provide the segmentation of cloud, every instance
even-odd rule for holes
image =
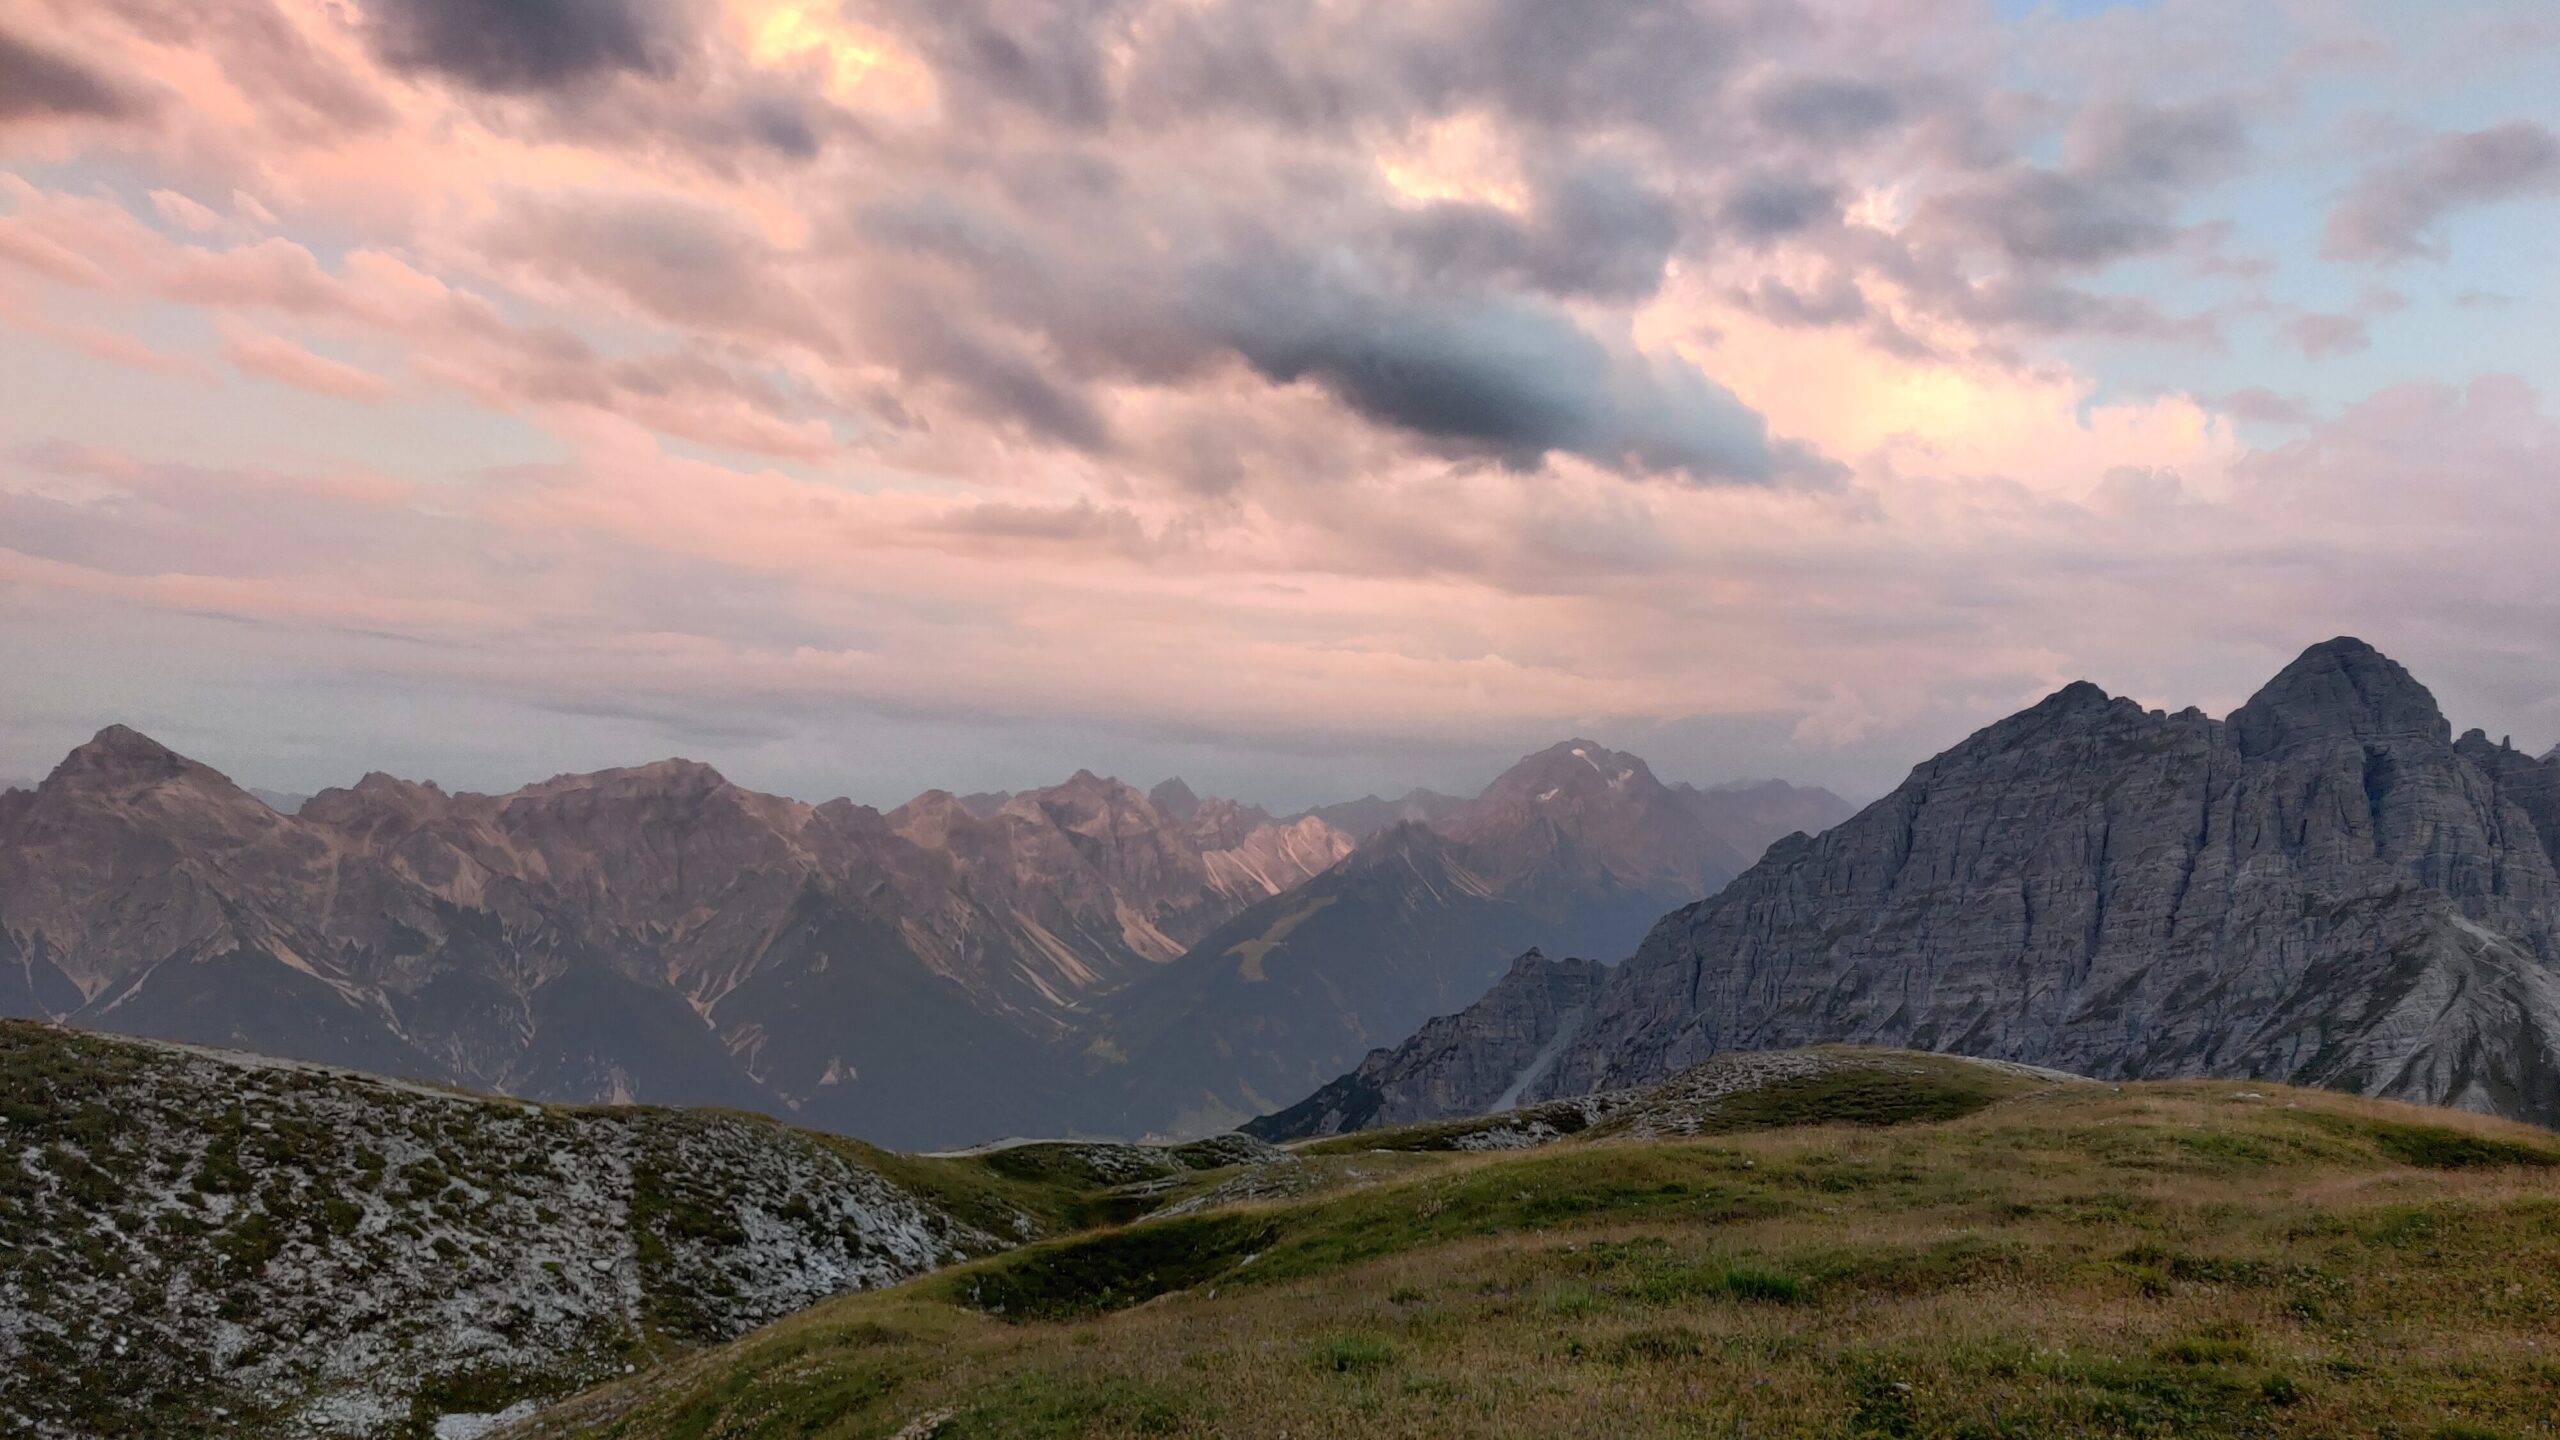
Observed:
[[[2442,219],[2462,210],[2514,197],[2560,195],[2560,138],[2543,125],[2518,119],[2471,132],[2438,135],[2407,155],[2372,166],[2360,175],[2331,212],[2324,233],[2323,253],[2332,259],[2381,262],[2444,256],[2444,244],[2430,234]]]
[[[1766,240],[1799,232],[1838,217],[1842,200],[1836,184],[1758,170],[1744,173],[1725,195],[1717,211],[1717,219],[1728,228],[1751,240]]]
[[[1991,246],[2010,260],[2026,265],[2088,268],[2166,247],[2175,230],[2144,197],[2070,174],[2022,163],[1928,202],[1930,217],[1950,233]]]
[[[2370,340],[2365,320],[2356,315],[2307,313],[2292,318],[2281,327],[2283,335],[2308,359],[2319,360],[2335,355],[2356,353],[2369,348]]]
[[[1617,300],[1640,299],[1653,293],[1680,239],[1680,214],[1668,196],[1627,171],[1602,162],[1565,167],[1539,188],[1532,211],[1525,217],[1486,203],[1439,202],[1390,222],[1398,247],[1419,269],[1436,278],[1515,282],[1552,295]]]
[[[133,59],[175,92],[199,142],[220,150],[252,138],[243,130],[264,130],[254,138],[279,145],[341,146],[354,137],[377,134],[393,123],[397,113],[366,73],[348,63],[354,58],[331,39],[328,27],[306,27],[273,0],[95,0],[79,7],[86,26],[103,16],[119,16],[145,48]]]
[[[133,87],[74,59],[0,28],[0,125],[39,119],[91,119],[116,121],[132,119],[147,113],[151,106]]]
[[[367,402],[380,402],[394,393],[389,382],[371,372],[314,353],[285,339],[241,325],[227,326],[222,349],[226,359],[241,370],[316,394]]]
[[[1768,276],[1756,281],[1739,295],[1740,302],[1761,316],[1781,324],[1793,326],[1840,325],[1869,316],[1869,304],[1853,277],[1840,268],[1826,270],[1818,281],[1804,287]]]
[[[528,94],[584,84],[617,75],[664,76],[679,66],[690,40],[688,7],[679,0],[363,0],[370,33],[379,54],[396,69],[440,74],[479,90],[502,94]]]
[[[1782,75],[1759,87],[1751,100],[1751,113],[1762,126],[1796,139],[1832,146],[1849,144],[1877,132],[1902,117],[1907,107],[1893,88],[1869,80],[1829,75]]]
[[[545,194],[518,194],[484,236],[488,254],[550,280],[602,289],[649,316],[704,331],[743,335],[826,350],[835,344],[823,317],[788,283],[785,258],[732,212],[653,193],[564,190]]]
[[[1274,248],[1195,272],[1186,288],[1185,312],[1205,337],[1233,351],[1272,382],[1318,382],[1362,415],[1467,452],[1530,468],[1555,451],[1652,473],[1678,472],[1696,480],[1767,480],[1776,473],[1764,422],[1685,360],[1616,355],[1561,313],[1521,301],[1397,295],[1337,266]]]
[[[2310,423],[2317,414],[2302,397],[2281,394],[2263,386],[2249,386],[2219,396],[2215,404],[2242,420],[2273,425],[2296,425]]]
[[[2235,96],[2217,95],[2190,101],[2166,103],[2107,98],[2083,108],[2065,134],[2064,147],[2069,169],[2084,178],[2147,187],[2187,187],[2224,176],[2245,154],[2247,139],[2243,111]]]

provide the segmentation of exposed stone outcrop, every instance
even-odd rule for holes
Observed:
[[[722,1341],[839,1292],[885,1285],[1035,1236],[1034,1216],[991,1211],[965,1221],[931,1187],[905,1188],[869,1163],[873,1153],[749,1117],[707,1112],[538,1108],[316,1067],[0,1021],[0,1181],[0,1433],[46,1437],[125,1435],[383,1437],[429,1434],[445,1412],[495,1412],[518,1400],[548,1400],[624,1372],[629,1358],[670,1345]]]

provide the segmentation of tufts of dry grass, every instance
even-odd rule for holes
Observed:
[[[1821,1125],[1671,1142],[1575,1142],[1522,1153],[1410,1155],[1372,1184],[1154,1222],[1032,1249],[812,1310],[732,1344],[585,1396],[523,1427],[538,1436],[1558,1436],[2560,1436],[2560,1139],[2475,1117],[2281,1088],[2188,1084],[2032,1087],[1958,1118],[1899,1126]]]

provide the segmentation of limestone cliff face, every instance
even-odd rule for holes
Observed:
[[[2553,798],[2560,768],[2472,735],[2457,743],[2431,696],[2401,667],[2357,640],[2316,645],[2226,720],[2153,712],[2078,683],[1918,767],[1898,790],[1819,838],[1790,837],[1716,896],[1668,915],[1604,984],[1580,1033],[1513,1097],[1523,1103],[1660,1080],[1719,1052],[1841,1041],[1950,1051],[2118,1078],[2229,1074],[2310,1083],[2560,1123],[2560,841]],[[1485,1054],[1431,1072],[1476,1077],[1462,1088],[1416,1077],[1379,1098],[1378,1111],[1414,1119],[1481,1108],[1505,1097],[1532,1058],[1517,1041],[1484,1039]]]

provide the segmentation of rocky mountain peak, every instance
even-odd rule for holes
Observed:
[[[2560,764],[2560,745],[2555,745],[2552,749],[2544,753],[2541,758],[2544,763]]]
[[[1742,868],[1748,859],[1709,831],[1689,805],[1660,782],[1641,758],[1583,739],[1573,739],[1522,758],[1445,826],[1503,886],[1596,870],[1630,886],[1666,886],[1666,893],[1704,895]]]
[[[710,765],[681,758],[669,758],[618,772],[611,772],[638,786],[660,786],[673,791],[699,792],[721,788],[729,783],[720,772]]]
[[[71,751],[40,786],[34,804],[60,824],[85,829],[106,823],[105,817],[132,808],[160,817],[154,824],[171,824],[197,835],[263,836],[274,832],[283,819],[213,768],[188,758],[124,725],[109,725],[87,743]]]
[[[53,773],[53,779],[95,779],[106,777],[122,780],[167,778],[184,772],[194,764],[141,732],[120,724],[111,724],[102,729],[88,742],[71,751]]]
[[[1419,820],[1407,820],[1395,823],[1373,834],[1354,849],[1342,864],[1347,874],[1413,864],[1440,865],[1449,847],[1449,842],[1438,830]]]
[[[306,801],[297,813],[319,824],[343,830],[373,830],[388,822],[421,822],[448,812],[452,799],[434,783],[409,781],[376,770],[363,776],[354,786],[322,790]]]
[[[2450,744],[2451,727],[2431,693],[2404,668],[2358,638],[2340,637],[2309,648],[2230,717],[2229,723],[2244,755],[2263,756],[2297,745],[2352,739],[2376,742],[2411,740]]]
[[[1197,815],[1201,806],[1201,798],[1181,777],[1173,777],[1162,782],[1148,792],[1148,798],[1158,809],[1175,820],[1187,823]]]
[[[1522,758],[1487,787],[1478,804],[1510,800],[1549,805],[1560,799],[1588,800],[1623,791],[1651,793],[1662,788],[1644,761],[1632,754],[1616,751],[1590,740],[1577,737]]]
[[[2049,696],[2035,708],[2050,713],[2098,709],[2112,704],[2115,697],[2093,682],[2085,680],[2074,680]]]
[[[583,792],[616,799],[633,799],[649,797],[696,798],[727,787],[729,781],[711,765],[680,758],[670,758],[636,766],[608,769],[587,773],[563,774],[514,792],[507,799],[556,796]]]

